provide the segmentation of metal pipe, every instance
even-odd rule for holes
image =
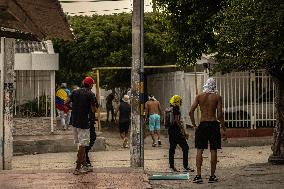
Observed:
[[[0,38],[1,40],[1,50],[0,55],[1,75],[0,92],[1,96],[0,94],[0,170],[3,170],[4,166],[4,149],[3,151],[4,145],[3,135],[4,133],[4,128],[3,123],[4,125],[3,116],[4,107],[3,109],[4,91],[3,92],[4,87],[4,52],[4,38]]]
[[[133,68],[131,67],[98,67],[91,69],[94,70],[123,70],[127,69],[131,70]],[[173,68],[177,68],[177,66],[175,65],[163,65],[159,66],[144,66],[144,69],[154,69],[154,68],[158,69]]]
[[[96,95],[98,103],[98,110],[97,108],[98,112],[97,110],[98,120],[98,131],[102,131],[101,130],[100,113],[101,109],[100,107],[101,103],[100,105],[100,90],[99,92],[100,86],[100,75],[99,70],[96,70],[96,79],[97,77],[96,82],[97,80],[96,85]]]
[[[51,97],[51,108],[50,112],[51,120],[51,133],[55,132],[54,131],[54,121],[55,115],[54,117],[55,110],[54,112],[55,106],[55,71],[50,71],[50,77],[51,85],[50,89]]]

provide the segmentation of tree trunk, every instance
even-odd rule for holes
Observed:
[[[284,164],[284,79],[282,74],[280,77],[273,77],[276,88],[275,102],[276,112],[276,126],[274,130],[273,139],[272,149],[273,153],[270,156],[268,160],[269,162],[277,164]]]

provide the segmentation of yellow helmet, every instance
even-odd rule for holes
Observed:
[[[178,95],[174,95],[170,100],[170,102],[169,100],[170,105],[175,106],[173,105],[181,106],[182,102],[182,98]]]

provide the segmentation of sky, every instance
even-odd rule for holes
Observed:
[[[70,15],[87,15],[89,16],[93,14],[97,14],[101,15],[106,14],[112,14],[125,12],[130,13],[132,10],[132,1],[134,0],[121,0],[115,1],[109,0],[58,0],[63,2],[60,2],[64,12],[69,14]],[[152,5],[151,0],[144,0],[144,8],[145,12],[152,12]],[[93,2],[96,1],[98,2]]]

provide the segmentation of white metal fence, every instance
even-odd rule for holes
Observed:
[[[260,71],[255,73],[243,72],[236,72],[223,75],[217,74],[213,76],[216,80],[218,90],[223,99],[223,107],[225,120],[227,127],[242,127],[246,128],[267,127],[273,127],[275,122],[275,109],[274,104],[275,90],[271,77],[264,72]],[[183,98],[182,117],[186,124],[191,124],[188,114],[190,107],[193,102],[197,92],[201,92],[204,82],[208,77],[207,73],[200,72],[195,75],[194,73],[174,72],[169,73],[159,74],[148,76],[147,88],[149,93],[153,94],[160,102],[163,109],[165,109],[169,104],[170,97],[176,94],[181,96]],[[196,111],[195,117],[196,117],[198,123],[200,114]],[[197,86],[195,83],[195,77],[197,80]]]
[[[26,70],[16,71],[16,85],[14,105],[14,115],[17,117],[50,117],[51,105],[51,86],[50,71],[44,71],[40,70],[40,71],[29,70],[25,71]]]
[[[273,127],[275,120],[275,109],[274,105],[275,89],[274,85],[270,76],[264,72],[260,71],[255,73],[243,72],[239,72],[222,75],[218,74],[215,76],[217,83],[218,89],[220,93],[223,98],[223,105],[225,120],[228,127],[248,127],[252,128],[261,127]]]

